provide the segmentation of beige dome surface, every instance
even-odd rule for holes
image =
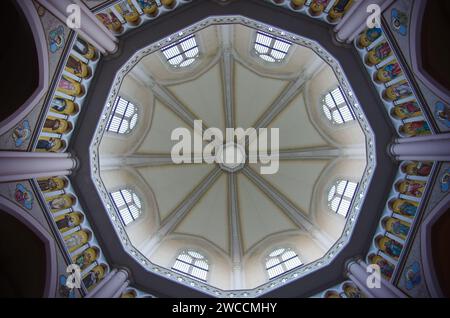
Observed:
[[[160,51],[144,57],[124,78],[118,94],[138,107],[139,120],[131,134],[123,136],[105,132],[100,148],[101,177],[109,193],[122,188],[132,188],[142,200],[142,215],[125,229],[133,245],[151,262],[164,268],[171,269],[178,254],[185,249],[195,250],[207,257],[209,265],[207,284],[223,290],[253,289],[270,280],[264,267],[267,256],[276,248],[283,247],[294,250],[303,264],[308,264],[322,257],[341,236],[347,219],[331,210],[328,204],[328,192],[338,179],[359,183],[366,169],[366,143],[364,134],[357,120],[338,127],[329,122],[322,110],[322,97],[340,84],[333,70],[311,49],[293,43],[282,63],[268,63],[253,53],[256,30],[239,24],[208,26],[195,34],[200,53],[196,61],[188,67],[180,69],[171,68]],[[261,163],[252,164],[246,163],[235,172],[231,172],[217,164],[174,164],[170,158],[172,148],[176,142],[170,140],[174,128],[185,128],[193,132],[192,119],[202,120],[205,128],[217,127],[223,132],[226,127],[257,128],[278,128],[280,139],[280,160],[278,173],[268,175],[260,174]]]

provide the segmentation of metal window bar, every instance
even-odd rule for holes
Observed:
[[[346,182],[343,192],[342,190],[342,194],[340,194],[340,198],[338,206],[335,212],[338,213],[339,210],[344,197],[344,195],[346,191],[349,181],[344,181]]]
[[[276,38],[268,34],[263,33],[261,32],[257,32],[257,34],[268,37],[271,39],[271,43],[268,45],[265,44],[257,41],[256,39],[255,42],[255,43],[262,46],[268,48],[270,51],[271,49],[270,54],[272,50],[274,50],[284,54],[287,54],[288,50],[284,51],[276,48],[273,46],[277,40],[278,41],[284,43],[290,46],[293,44],[289,42],[282,39]]]
[[[348,106],[351,104],[348,103],[346,95],[343,92],[341,86],[338,86],[339,91],[345,102],[346,106],[349,110],[353,120],[357,119],[356,118],[356,117],[352,108],[352,107]]]
[[[335,108],[338,112],[340,117],[341,117],[342,123],[346,123],[346,119],[345,121],[344,117],[341,112],[340,108],[339,108],[337,103],[331,91],[329,94],[330,95],[332,100],[334,104],[334,110]]]
[[[116,201],[112,195],[111,193],[110,196],[116,207],[119,213],[118,213],[124,225],[126,226],[130,224],[136,220],[136,219],[131,211],[130,205],[128,203],[123,194],[123,191],[125,190],[121,190],[114,193],[119,193],[123,200],[126,207],[126,211],[128,212],[128,216],[130,217],[132,221],[127,223],[124,219],[123,214],[122,216],[123,210],[120,210],[118,206]]]
[[[345,195],[347,189],[350,182],[348,181],[344,181],[346,182],[343,192],[342,190],[342,194],[339,194],[339,199],[339,203],[335,213],[339,213],[340,207],[344,199],[348,199],[348,200],[350,204],[349,205],[350,207],[352,200],[353,202],[354,192],[351,198]],[[355,187],[355,191],[358,185],[358,183],[356,183]],[[345,214],[345,218],[346,217],[348,213],[348,209]],[[336,198],[338,195],[336,194],[335,195]]]
[[[288,270],[285,264],[290,261],[296,258],[298,258],[298,255],[296,254],[293,256],[285,260],[282,260],[281,257],[284,253],[283,254],[277,257],[281,262],[274,265],[267,267],[266,265],[266,271],[270,271],[272,269],[281,265],[282,266],[284,271],[283,272],[272,277],[269,279],[273,279],[279,276],[296,268],[292,268]],[[301,266],[300,264],[299,266]]]
[[[117,97],[114,107],[113,112],[110,117],[109,122],[107,127],[107,131],[117,133],[119,134],[127,113],[128,111],[128,109],[131,103],[121,97]],[[127,103],[125,109],[124,113],[121,115],[120,119],[120,123],[117,128],[118,129],[112,130],[111,129],[111,125],[113,121],[114,117],[118,117],[117,114],[117,109],[121,101],[125,101]]]
[[[195,34],[191,36],[183,39],[177,42],[162,49],[163,53],[175,47],[177,47],[180,53],[170,57],[171,58],[166,57],[168,62],[176,58],[182,56],[184,59],[187,58],[186,53],[187,53],[195,49],[198,49],[198,46],[197,41],[195,41]],[[182,47],[182,43],[188,42],[188,41],[192,39],[194,39],[194,40],[196,45],[186,50]]]
[[[189,275],[189,276],[206,282],[207,280],[196,276],[191,274],[193,269],[195,268],[202,272],[207,273],[209,272],[209,269],[206,269],[198,266],[193,263],[197,260],[196,259],[191,257],[192,259],[191,263],[189,263],[183,260],[178,257],[176,260],[178,262],[188,265],[189,267],[187,271],[187,272],[180,270],[174,267],[172,267],[172,269],[178,272]]]
[[[340,116],[343,124],[344,123],[345,123],[355,119],[356,118],[351,107],[349,107],[348,103],[344,94],[341,87],[339,85],[337,88],[344,101],[344,103],[338,104],[333,94],[334,90],[328,94],[331,96],[331,97],[333,101],[334,105]],[[351,119],[346,119],[346,116],[343,115],[341,109],[342,108],[347,108],[351,116]]]

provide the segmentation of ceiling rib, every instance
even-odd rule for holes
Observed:
[[[124,167],[132,167],[137,168],[159,166],[164,166],[171,165],[175,164],[170,154],[132,154],[134,155],[122,156],[100,156],[100,166],[102,171],[113,170],[118,170]],[[196,163],[196,160],[202,160],[203,156],[200,154],[191,154],[192,161]]]
[[[252,182],[282,210],[299,228],[312,235],[312,237],[319,245],[325,251],[329,250],[332,246],[333,242],[328,236],[317,228],[291,201],[282,194],[273,186],[257,173],[247,166],[241,172]]]
[[[274,102],[256,122],[253,127],[257,129],[262,128],[270,126],[269,125],[279,113],[283,111],[298,94],[303,90],[306,83],[319,72],[326,65],[324,61],[317,56],[301,73],[297,80],[291,82],[283,91]]]
[[[160,228],[157,233],[150,238],[144,245],[142,251],[145,256],[149,257],[164,237],[171,233],[180,223],[197,203],[205,194],[219,178],[222,174],[222,170],[218,167],[217,167],[184,199],[178,206],[162,223]]]
[[[232,26],[228,25],[224,25],[220,27],[222,43],[222,47],[223,49],[221,65],[222,73],[222,84],[224,92],[225,106],[226,124],[226,128],[233,128],[235,124],[234,121],[234,98],[233,100],[234,92],[234,76],[233,71],[234,60],[232,50]]]
[[[229,212],[231,228],[231,252],[233,267],[233,277],[234,289],[241,289],[243,284],[242,269],[242,262],[243,252],[241,232],[240,223],[238,203],[237,185],[236,174],[234,173],[228,173],[228,200]]]
[[[158,83],[152,76],[148,74],[147,70],[141,65],[137,64],[130,72],[130,75],[152,91],[157,98],[167,107],[186,123],[190,127],[194,127],[194,121],[198,119],[182,104],[163,86]],[[205,127],[202,128],[205,130]]]
[[[304,148],[300,149],[280,150],[279,153],[279,160],[321,160],[334,159],[342,156],[343,149],[339,149],[327,147],[323,147],[319,148]],[[259,157],[261,160],[265,158],[264,154],[254,153],[249,153],[248,157],[250,162],[256,162]]]

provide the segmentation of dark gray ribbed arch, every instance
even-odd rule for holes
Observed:
[[[91,178],[90,155],[89,147],[93,137],[110,89],[117,71],[139,50],[159,40],[210,16],[219,15],[241,15],[314,40],[318,42],[339,61],[363,109],[375,135],[377,159],[377,166],[373,174],[372,181],[350,241],[335,258],[331,264],[304,277],[269,292],[265,297],[307,297],[331,287],[344,279],[345,262],[350,258],[365,255],[370,245],[396,174],[397,167],[388,155],[386,149],[395,133],[387,114],[354,47],[337,45],[334,41],[332,27],[304,15],[287,10],[259,0],[233,1],[225,5],[212,0],[196,0],[180,8],[120,37],[119,51],[116,55],[103,58],[100,62],[80,115],[79,124],[73,136],[70,146],[71,151],[79,158],[80,164],[78,171],[71,178],[80,202],[84,206],[97,238],[110,264],[116,266],[125,266],[131,271],[132,283],[138,288],[159,297],[171,297],[184,298],[209,296],[196,290],[146,271],[137,261],[125,252],[99,196]]]

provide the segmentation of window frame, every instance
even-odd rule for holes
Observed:
[[[340,179],[335,181],[333,185],[329,188],[327,196],[327,200],[329,209],[335,214],[342,217],[347,218],[353,202],[359,183],[344,179]],[[346,193],[349,184],[354,184],[354,188],[353,193],[351,197],[347,196]],[[343,201],[348,202],[348,207],[345,212],[345,216],[340,210]],[[343,181],[345,185],[341,195],[338,192],[338,188]],[[336,210],[333,208],[333,202],[336,198],[340,199]],[[335,189],[332,197],[330,199],[330,194],[334,187]]]
[[[109,194],[111,201],[116,209],[121,220],[125,227],[129,226],[135,222],[141,217],[143,212],[142,205],[142,200],[138,194],[133,190],[129,188],[123,188],[110,192]],[[125,205],[118,206],[118,204],[114,197],[115,193],[119,193]],[[127,202],[124,193],[122,193],[128,191],[132,199],[132,202]],[[122,211],[127,211],[128,215],[132,220],[127,223],[123,214]],[[138,215],[135,217],[131,208],[134,206],[138,211]],[[133,195],[136,196],[139,201],[140,207],[135,201]]]
[[[139,117],[138,107],[136,104],[120,95],[118,95],[115,100],[111,113],[106,126],[106,132],[110,133],[110,134],[122,136],[131,134],[134,130],[136,128]],[[111,130],[111,126],[115,117],[119,118],[120,122],[116,130]],[[123,114],[120,114],[117,110],[123,100],[126,104]],[[121,129],[124,122],[128,122],[128,127],[125,132],[121,132]],[[134,109],[133,113],[129,116],[126,116],[128,109],[131,105]],[[137,116],[136,121],[132,128],[130,128],[132,121],[135,116]]]
[[[181,274],[186,275],[194,279],[199,280],[203,282],[207,282],[209,277],[210,271],[210,265],[208,257],[205,254],[194,249],[184,249],[178,253],[172,266],[171,269],[176,272]],[[176,268],[177,262],[179,262],[188,266],[187,271]],[[199,277],[192,273],[194,269],[196,269],[204,273],[205,278]],[[194,264],[197,261],[204,261],[206,264],[206,269]],[[191,258],[191,262],[190,263],[180,258],[185,255]],[[198,254],[204,258],[199,258],[191,255],[190,253],[194,253]]]
[[[177,70],[181,70],[189,68],[193,66],[199,59],[201,55],[199,40],[196,34],[192,34],[185,37],[177,41],[162,48],[160,51],[167,65],[171,68]],[[182,44],[189,41],[191,39],[195,40],[195,45],[187,50],[184,50]],[[169,58],[165,52],[175,47],[178,49],[179,53]],[[181,56],[183,60],[179,63],[175,64],[170,63],[170,61]],[[185,54],[195,49],[197,49],[197,53],[194,57],[190,57]],[[193,59],[192,63],[184,66],[180,65],[185,62],[192,59]]]
[[[300,258],[299,254],[292,248],[288,247],[277,247],[272,249],[267,255],[265,259],[264,264],[265,271],[269,278],[269,280],[275,279],[293,270],[305,265]],[[297,259],[300,264],[294,267],[288,268],[287,262]],[[271,269],[278,267],[281,266],[282,272],[272,276],[270,272]],[[284,260],[283,259],[283,255],[291,252],[295,254],[295,255]],[[272,254],[282,249],[283,251],[280,255],[273,256],[269,256]],[[279,262],[273,265],[268,265],[269,261],[274,260],[275,258]]]
[[[343,91],[340,85],[339,85],[334,88],[329,90],[322,96],[321,101],[322,113],[328,122],[335,126],[343,126],[352,123],[356,121],[356,116],[352,108],[348,102],[346,96]],[[336,100],[336,96],[332,94],[338,90],[342,98],[342,102],[338,103]],[[333,114],[336,110],[342,122],[339,122],[335,119]],[[333,105],[330,105],[327,101],[327,96],[330,96],[332,101]],[[326,114],[325,107],[329,113],[329,116]],[[343,109],[351,118],[347,117],[349,116],[344,113],[343,115]]]
[[[254,40],[252,44],[251,50],[253,55],[259,60],[270,65],[278,65],[286,62],[293,46],[293,43],[265,32],[257,30],[254,34]],[[276,42],[280,42],[290,46],[284,51],[275,47]],[[260,35],[264,37],[270,38],[270,44],[265,44],[258,41],[258,36]],[[262,53],[257,50],[257,44],[270,50],[266,53]],[[277,58],[271,54],[274,51],[278,52],[285,55],[281,58]],[[261,56],[267,56],[273,59],[273,61],[269,61]]]

